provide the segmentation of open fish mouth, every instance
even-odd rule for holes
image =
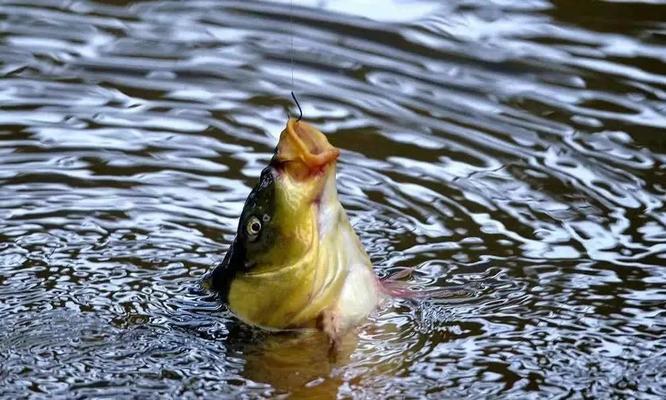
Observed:
[[[325,135],[304,121],[298,121],[294,119],[289,119],[286,128],[282,131],[275,156],[275,161],[282,166],[282,169],[297,180],[304,180],[314,174],[321,173],[332,163],[338,158],[340,151],[329,143]]]

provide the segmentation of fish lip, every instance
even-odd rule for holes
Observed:
[[[289,119],[285,129],[280,138],[276,153],[276,159],[282,164],[291,164],[291,168],[292,175],[303,177],[313,173],[323,171],[326,166],[336,161],[340,154],[340,150],[331,145],[323,134],[304,121],[299,121],[295,119]]]

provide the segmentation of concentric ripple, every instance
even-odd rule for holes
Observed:
[[[0,397],[67,398],[104,397],[127,398],[265,397],[446,398],[664,398],[666,394],[666,55],[666,4],[661,1],[428,1],[424,0],[338,1],[241,1],[5,1],[0,2]],[[398,299],[384,306],[332,359],[320,337],[305,344],[288,335],[266,335],[239,324],[219,303],[198,290],[197,279],[223,258],[248,191],[269,159],[288,112],[295,112],[288,91],[297,92],[306,119],[321,128],[342,151],[337,185],[353,223],[382,278],[414,268],[406,280],[417,290],[464,289],[462,295],[421,300]]]

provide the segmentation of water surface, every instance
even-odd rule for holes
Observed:
[[[655,1],[344,1],[280,1],[3,1],[0,9],[0,396],[46,398],[122,397],[157,398],[305,396],[375,398],[413,397],[456,398],[664,398],[666,387],[666,2]],[[453,299],[397,300],[374,315],[336,359],[329,358],[321,341],[303,347],[288,337],[267,337],[237,322],[218,302],[198,289],[197,280],[224,256],[246,196],[270,156],[288,113],[295,111],[288,92],[293,88],[299,96],[306,119],[328,134],[332,144],[342,148],[338,178],[341,199],[382,278],[415,266],[409,283],[422,290],[464,286],[470,294]]]

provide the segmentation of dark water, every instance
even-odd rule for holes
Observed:
[[[666,394],[666,5],[661,1],[354,1],[297,0],[292,13],[288,2],[224,1],[150,2],[0,1],[0,397],[70,398],[99,397],[176,398],[283,395],[372,398],[420,397],[449,398],[663,398]],[[342,149],[338,182],[342,200],[381,277],[417,266],[410,282],[423,290],[464,284],[470,294],[453,300],[397,301],[374,315],[338,360],[324,355],[325,343],[294,344],[291,337],[266,337],[237,323],[218,303],[198,290],[197,279],[223,257],[245,198],[273,148],[291,105],[291,34],[294,30],[293,81],[308,120],[321,128]]]

